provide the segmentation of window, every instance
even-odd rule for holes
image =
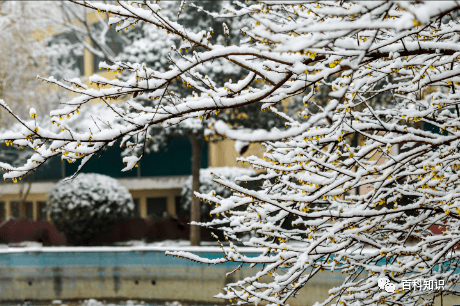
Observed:
[[[43,201],[39,201],[41,202],[38,202],[38,213],[37,220],[40,221],[47,221],[47,213],[46,209],[47,203]]]
[[[147,215],[150,216],[163,217],[163,216],[167,211],[167,198],[165,197],[160,197],[158,198],[147,198]]]
[[[175,196],[175,201],[176,215],[179,217],[188,217],[187,214],[182,206],[182,196]]]
[[[31,220],[35,219],[33,218],[33,202],[26,202],[25,205],[25,215],[26,219]]]
[[[10,212],[11,217],[18,219],[20,214],[20,210],[19,203],[18,201],[12,201],[11,203],[10,201],[11,209],[11,214]]]
[[[140,199],[138,198],[134,198],[133,200],[134,204],[135,208],[134,206],[134,211],[133,213],[135,218],[139,218],[140,216],[140,206],[139,208],[140,203]]]
[[[9,204],[11,204],[11,216],[17,219],[20,218],[20,202],[18,201],[13,201]],[[25,202],[25,217],[30,220],[33,220],[33,202]]]
[[[0,220],[5,220],[6,218],[6,207],[5,202],[1,201],[3,202],[0,202]]]

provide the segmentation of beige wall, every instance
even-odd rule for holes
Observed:
[[[221,141],[209,143],[209,167],[225,167],[223,166],[235,167],[236,166],[246,168],[253,167],[246,165],[242,165],[242,163],[235,160],[240,156],[237,152],[234,147],[235,141],[226,139]],[[243,155],[243,157],[246,157],[254,155],[262,158],[265,151],[265,147],[258,143],[255,144],[251,144],[248,149]]]
[[[84,75],[87,77],[93,75],[93,56],[91,52],[87,49],[85,47],[83,56],[84,64]],[[91,45],[91,43],[90,39],[87,39],[86,42],[87,43]]]
[[[175,197],[181,195],[181,189],[177,188],[173,189],[161,189],[139,190],[131,190],[130,192],[134,200],[135,199],[139,199],[139,206],[140,216],[144,218],[148,217],[147,214],[147,198],[167,197],[167,215],[173,216],[176,214]],[[33,220],[38,220],[38,211],[39,207],[38,203],[42,201],[47,201],[47,193],[30,193],[26,199],[27,202],[33,202]],[[11,202],[19,200],[19,194],[4,194],[0,196],[0,202],[5,202],[6,213],[6,217],[9,217],[11,214]]]

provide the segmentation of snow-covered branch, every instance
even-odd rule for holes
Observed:
[[[243,21],[239,31],[244,37],[236,44],[212,39],[212,29],[191,30],[161,12],[161,5],[155,1],[119,1],[117,5],[84,1],[71,1],[110,16],[108,23],[119,32],[142,22],[158,27],[158,31],[179,38],[181,46],[171,45],[167,59],[171,65],[167,71],[141,63],[119,62],[112,64],[100,63],[99,68],[116,73],[129,72],[131,76],[125,79],[109,80],[95,74],[89,80],[99,88],[88,88],[75,79],[65,83],[52,78],[41,78],[77,94],[62,107],[50,113],[52,122],[59,124],[61,131],[56,132],[16,116],[23,128],[0,134],[0,139],[14,145],[33,144],[36,154],[21,168],[2,163],[7,172],[3,178],[14,179],[31,171],[58,154],[71,162],[88,159],[108,144],[120,139],[122,145],[140,149],[151,136],[147,133],[152,126],[173,126],[189,118],[209,118],[223,110],[254,104],[286,120],[285,129],[261,130],[235,130],[222,121],[210,120],[211,137],[225,137],[247,143],[260,142],[267,148],[263,158],[252,156],[238,160],[265,171],[250,179],[264,182],[259,190],[252,190],[223,179],[214,180],[234,192],[227,199],[213,194],[197,193],[201,199],[214,205],[212,212],[217,218],[205,225],[224,230],[231,251],[225,251],[223,259],[202,262],[217,263],[227,260],[261,266],[253,275],[226,286],[227,293],[217,296],[238,302],[285,304],[318,273],[337,270],[348,275],[342,286],[330,290],[330,298],[319,304],[362,305],[378,304],[399,305],[431,304],[438,295],[460,294],[454,285],[458,282],[460,199],[459,179],[460,159],[460,109],[460,59],[458,10],[460,6],[457,2],[384,2],[272,1],[224,6],[222,13],[208,12],[211,17]],[[110,128],[76,131],[65,123],[92,101],[101,101],[109,111]],[[442,290],[433,288],[421,292],[404,290],[402,281],[420,279],[430,281],[445,280]],[[294,117],[274,106],[282,101],[298,101],[297,96],[304,102]],[[235,241],[241,244],[258,247],[263,251],[260,256],[249,258],[238,252]],[[226,69],[219,74],[206,75],[207,66],[217,60],[225,61]],[[395,284],[396,292],[390,293],[378,289],[378,279],[385,276]],[[236,69],[243,72],[243,77],[237,82],[226,81],[226,74]],[[145,106],[126,98],[130,96],[145,96],[154,106]],[[132,169],[142,156],[125,157],[126,170]],[[240,235],[251,231],[258,236],[243,242]],[[430,228],[443,227],[443,235],[434,235]],[[320,100],[322,90],[330,90],[327,101]],[[231,36],[227,23],[223,24],[225,37]],[[195,260],[199,258],[183,253],[173,254]],[[3,108],[12,114],[6,103],[2,102]],[[185,90],[175,90],[180,84]]]

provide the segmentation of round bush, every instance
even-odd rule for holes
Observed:
[[[48,209],[51,219],[59,231],[64,232],[69,243],[73,245],[89,245],[96,235],[109,232],[116,223],[132,216],[134,206],[132,198],[127,188],[123,186],[115,179],[104,175],[96,174],[85,174],[81,173],[73,181],[65,182],[60,181],[54,186],[48,195],[48,199],[49,205]]]

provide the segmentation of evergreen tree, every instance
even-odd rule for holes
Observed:
[[[184,42],[179,38],[159,29],[156,25],[147,23],[136,23],[128,35],[130,42],[118,56],[117,60],[130,63],[142,63],[164,73],[173,68],[173,63],[181,58],[180,52],[191,49],[188,42]],[[242,20],[235,20],[223,26],[221,18],[211,18],[204,12],[222,11],[222,1],[199,1],[199,7],[185,5],[185,1],[179,2],[171,1],[162,5],[162,13],[171,20],[176,20],[185,28],[195,31],[205,28],[208,32],[207,39],[212,39],[223,45],[230,45],[238,41],[242,37],[238,30]],[[152,139],[146,143],[146,147],[126,149],[125,154],[140,153],[151,150],[155,151],[175,137],[185,137],[189,139],[192,149],[192,190],[200,190],[200,172],[201,158],[206,138],[205,132],[210,121],[208,115],[204,118],[187,118],[167,127],[157,126],[149,126],[149,133]],[[150,99],[144,94],[134,94],[131,103],[137,103],[143,107],[154,109],[160,105],[165,106],[183,102],[180,96],[196,96],[196,89],[185,80],[174,79],[166,86],[164,94],[160,99]],[[221,81],[220,86],[240,80],[242,73],[241,69],[229,69],[226,60],[218,58],[186,73],[188,78],[215,79],[220,75],[226,75]],[[238,110],[229,110],[220,114],[218,118],[238,128],[256,128],[256,123],[248,118],[261,113],[260,107],[256,105],[247,105]],[[282,127],[285,121],[272,113],[267,113],[257,128],[270,129],[275,126]],[[194,222],[200,222],[201,209],[199,199],[192,196],[190,211],[190,220]],[[199,226],[191,226],[190,240],[192,245],[200,245],[200,240]],[[121,74],[119,78],[126,81],[133,77],[141,79],[141,72]],[[193,52],[203,52],[204,48],[196,47]],[[236,26],[236,30],[232,30],[233,22]],[[207,86],[205,81],[202,86]],[[249,144],[244,144],[246,149]]]

